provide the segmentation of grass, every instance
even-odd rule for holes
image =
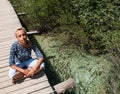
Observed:
[[[36,42],[37,42],[43,52],[45,56],[46,68],[46,72],[50,81],[51,85],[54,85],[63,81],[71,77],[75,80],[76,84],[76,88],[75,89],[68,92],[65,94],[120,94],[116,92],[119,92],[119,83],[115,83],[116,86],[115,86],[111,89],[112,84],[109,83],[110,80],[110,83],[113,79],[117,81],[119,81],[119,77],[118,79],[114,78],[114,74],[111,75],[111,71],[114,71],[116,75],[117,75],[112,66],[111,62],[104,57],[104,55],[95,56],[84,52],[77,48],[72,45],[63,45],[65,44],[61,41],[60,41],[63,37],[60,35],[52,35],[46,34],[48,35],[35,35]],[[62,38],[60,39],[57,38]]]

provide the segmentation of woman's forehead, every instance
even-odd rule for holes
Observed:
[[[23,30],[17,30],[15,34],[17,35],[21,34],[25,34],[27,33]]]

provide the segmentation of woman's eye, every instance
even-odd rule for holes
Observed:
[[[26,36],[26,34],[22,34],[22,36]]]
[[[18,35],[18,37],[26,36],[26,34],[21,34],[23,35]]]
[[[20,37],[21,37],[21,35],[17,36]]]

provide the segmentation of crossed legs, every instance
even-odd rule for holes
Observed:
[[[27,68],[26,71],[32,71],[32,67],[34,67],[37,62],[37,59],[29,59],[29,60],[21,63],[17,63],[16,65],[21,68],[27,67],[25,68]],[[13,81],[14,84],[19,78],[23,79],[27,77],[22,73],[18,71],[14,70],[16,69],[10,68],[9,71],[9,76]],[[42,63],[38,69],[36,70],[32,76],[37,73],[41,71],[45,68],[44,62],[42,62]],[[33,69],[33,71],[34,71],[34,70]],[[16,79],[16,80],[15,81],[15,79]]]

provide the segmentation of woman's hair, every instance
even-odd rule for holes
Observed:
[[[20,29],[19,27],[16,31],[16,32],[20,30],[22,30],[26,32],[26,29],[22,27]]]

